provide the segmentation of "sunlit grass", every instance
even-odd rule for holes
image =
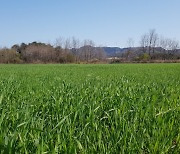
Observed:
[[[180,136],[180,64],[125,64],[121,65],[0,65],[0,153],[98,153],[178,153],[180,150],[179,146]]]

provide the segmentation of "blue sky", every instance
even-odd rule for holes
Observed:
[[[167,37],[175,38],[180,41],[180,0],[0,0],[0,46],[10,46],[16,43],[38,41],[53,43],[57,37],[64,37],[66,38],[74,36],[81,40],[86,39],[91,39],[98,45],[126,47],[128,38],[133,38],[135,42],[135,45],[138,45],[140,37],[150,29],[155,28],[158,33]]]

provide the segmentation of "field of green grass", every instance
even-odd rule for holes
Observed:
[[[112,153],[110,154],[121,153],[141,154],[150,153],[180,153],[180,64],[126,64],[110,65],[106,64],[102,65],[55,65],[0,65],[0,153],[34,153],[87,153],[91,154],[95,153]]]

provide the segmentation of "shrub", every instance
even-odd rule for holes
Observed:
[[[22,61],[20,58],[19,54],[14,50],[13,49],[9,49],[3,48],[5,49],[1,49],[0,52],[0,63],[21,63]]]

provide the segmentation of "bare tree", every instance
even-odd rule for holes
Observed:
[[[144,52],[148,52],[148,53],[150,56],[152,51],[154,54],[155,50],[156,46],[157,48],[158,42],[158,34],[157,34],[155,29],[151,29],[153,30],[149,30],[149,33],[145,34],[141,37],[140,43],[142,48],[143,48],[143,52],[146,53]]]
[[[168,46],[169,54],[173,54],[174,55],[177,51],[177,50],[179,47],[179,42],[174,39],[174,40],[169,39],[168,42]]]
[[[55,52],[53,47],[51,45],[47,45],[43,43],[38,43],[34,42],[32,43],[31,43],[27,46],[23,52],[22,57],[23,55],[23,59],[27,62],[33,63],[36,62],[34,63],[44,62],[42,63],[52,62],[54,61],[56,56],[55,57]]]
[[[85,61],[88,62],[94,58],[95,53],[94,50],[95,52],[94,48],[95,50],[94,46],[94,42],[91,40],[84,40],[84,44],[80,49],[80,58]]]
[[[128,38],[127,43],[127,47],[130,48],[134,47],[134,39],[132,38]]]
[[[160,42],[160,46],[167,51],[169,52],[167,53],[171,52],[169,53],[175,53],[179,47],[179,42],[177,40],[168,38],[161,37]]]
[[[157,44],[158,38],[158,34],[157,34],[155,29],[151,29],[149,32],[149,36],[147,37],[149,37],[149,41],[148,50],[149,56],[151,53],[151,49],[153,52],[154,53],[155,48]]]
[[[164,50],[162,51],[166,51],[168,47],[168,40],[162,36],[161,37],[159,40],[159,47],[160,47]]]
[[[5,48],[1,48],[3,49],[0,49],[0,63],[20,63],[21,61],[19,55],[16,51],[17,50]]]
[[[155,53],[155,48],[158,47],[158,38],[159,40],[158,35],[159,34],[155,33],[152,40],[152,46],[151,44],[152,50],[152,52]]]
[[[145,35],[142,35],[140,42],[140,46],[141,46],[144,53],[148,52],[147,51],[147,50],[149,43],[149,39],[148,34],[143,34]]]
[[[69,52],[69,51],[71,47],[71,40],[68,38],[67,38],[64,43],[64,47],[65,51]]]
[[[78,62],[79,58],[79,53],[80,43],[79,39],[77,39],[74,37],[72,37],[72,43],[71,41],[72,45],[71,44],[72,49],[71,49],[73,56],[74,54],[75,58],[76,64]]]
[[[60,37],[56,39],[54,45],[55,47],[59,47],[63,48],[64,46],[63,47],[64,43],[64,38],[62,37]]]

